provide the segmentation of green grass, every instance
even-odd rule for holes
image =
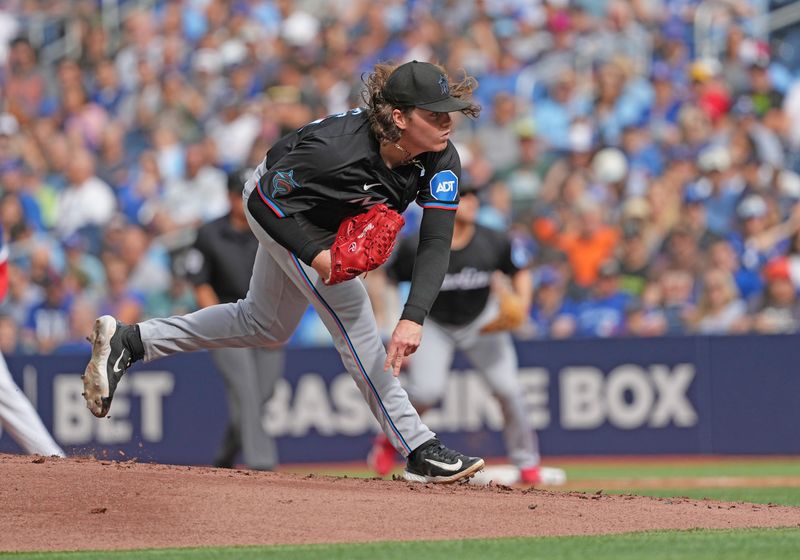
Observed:
[[[633,479],[675,477],[685,478],[692,477],[792,477],[800,476],[800,460],[781,459],[768,461],[762,460],[734,460],[726,461],[722,459],[714,463],[681,462],[658,464],[633,462],[629,464],[602,464],[571,465],[566,468],[568,479],[572,482],[586,481],[586,491],[599,490],[601,486],[592,489],[591,481],[602,479]],[[684,496],[695,499],[707,498],[724,501],[738,501],[755,503],[800,506],[800,487],[759,487],[653,488],[640,488],[632,487],[624,490],[605,490],[609,493],[621,493],[663,497]]]
[[[758,476],[800,476],[800,460],[785,460],[763,461],[735,460],[726,461],[722,458],[719,462],[707,463],[685,462],[667,462],[663,465],[648,463],[641,463],[631,462],[630,464],[616,463],[611,464],[595,463],[569,465],[566,469],[569,480],[600,479],[670,477]]]
[[[3,555],[11,560],[131,560],[139,559],[216,560],[247,560],[265,558],[272,560],[318,559],[323,560],[406,560],[410,558],[458,560],[570,559],[581,560],[639,560],[645,558],[652,560],[710,560],[714,559],[737,560],[795,560],[800,549],[800,529],[769,529],[765,530],[657,532],[585,537],[520,538],[487,540],[394,542],[355,544],[230,548],[182,549],[81,553],[27,553]]]

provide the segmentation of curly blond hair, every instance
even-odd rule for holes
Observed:
[[[409,114],[414,108],[413,106],[397,107],[388,102],[384,97],[383,90],[389,76],[399,65],[395,64],[379,63],[364,80],[365,88],[362,92],[362,97],[368,108],[368,116],[371,130],[380,143],[395,142],[401,138],[401,132],[395,124],[391,112],[396,108],[400,109],[404,114]],[[462,81],[452,82],[448,76],[450,84],[450,96],[460,99],[466,99],[477,88],[478,82],[474,77],[468,76],[465,71]],[[472,103],[460,112],[470,117],[477,118],[481,109],[479,105]],[[442,66],[435,65],[442,74],[448,75]]]

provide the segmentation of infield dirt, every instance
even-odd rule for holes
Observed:
[[[665,529],[777,527],[800,527],[800,508],[677,498],[654,498],[490,486],[482,487],[467,485],[439,486],[393,481],[150,464],[81,458],[60,459],[0,454],[0,551],[69,550],[288,544],[602,534]]]

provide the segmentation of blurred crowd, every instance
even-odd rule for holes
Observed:
[[[11,0],[1,3],[0,216],[10,243],[10,296],[0,307],[0,348],[4,352],[56,353],[87,349],[84,339],[97,315],[108,313],[127,323],[194,310],[196,302],[184,275],[184,257],[198,226],[228,212],[226,174],[257,165],[276,138],[310,121],[359,105],[363,74],[379,61],[431,60],[440,62],[456,77],[465,72],[478,78],[477,100],[484,107],[479,119],[460,118],[453,140],[462,156],[463,181],[481,187],[481,224],[512,232],[517,250],[534,254],[536,291],[530,322],[517,334],[524,338],[545,338],[796,332],[800,326],[800,150],[800,73],[777,59],[759,23],[765,1],[717,0],[715,25],[700,26],[698,14],[708,0],[310,0],[40,1]],[[77,48],[57,60],[41,60],[42,45],[59,31],[32,34],[32,22],[41,14],[62,25]],[[328,343],[324,330],[309,312],[292,344]],[[378,317],[390,324],[400,306],[376,289]],[[119,25],[110,25],[100,5],[115,4]]]

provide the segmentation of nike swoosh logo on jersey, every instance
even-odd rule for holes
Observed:
[[[425,461],[443,470],[451,472],[455,472],[461,469],[462,465],[462,461],[459,459],[455,464],[449,464],[426,458]]]
[[[383,183],[378,183],[368,184],[364,183],[363,188],[365,191],[374,186],[378,186],[382,184]]]
[[[125,351],[121,352],[119,357],[114,365],[113,370],[116,374],[122,371],[121,367],[120,369],[119,367],[120,361],[123,357],[124,356],[124,352]]]

